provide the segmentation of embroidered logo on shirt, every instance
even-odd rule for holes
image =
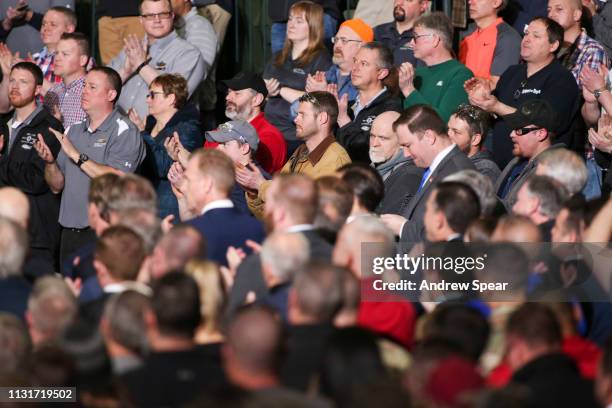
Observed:
[[[106,145],[107,144],[107,140],[103,138],[99,139],[98,139],[94,142],[93,147],[102,147]]]
[[[536,95],[540,95],[542,92],[541,90],[537,89],[523,89],[522,92],[522,94],[529,94],[531,93]]]
[[[442,82],[441,80],[437,82],[436,85],[437,86],[442,87],[443,85],[443,80]]]
[[[37,135],[32,133],[28,133],[21,137],[21,148],[25,149],[26,150],[31,150],[33,146],[37,139]]]
[[[294,67],[293,72],[300,75],[306,75],[305,71],[303,69],[299,68],[295,68]]]
[[[157,62],[156,67],[157,70],[165,71],[166,69],[166,63],[162,61],[158,61],[160,62]]]
[[[126,161],[124,164],[125,167],[131,168],[132,166],[132,164],[131,163]]]
[[[361,123],[361,130],[365,131],[369,131],[376,116],[369,116],[365,118],[364,118]]]

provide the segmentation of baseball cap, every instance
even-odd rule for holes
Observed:
[[[232,79],[226,80],[221,81],[228,89],[237,90],[241,90],[250,88],[255,90],[256,92],[261,93],[266,97],[267,95],[267,88],[261,76],[252,72],[247,71],[237,73]]]
[[[374,32],[372,28],[366,23],[362,19],[353,19],[345,20],[340,26],[340,28],[344,27],[348,27],[353,31],[360,37],[363,42],[370,42],[374,40]]]
[[[553,132],[556,129],[558,120],[557,113],[547,100],[541,99],[533,99],[525,102],[520,106],[516,112],[502,117],[511,129],[518,129],[530,125],[535,125],[546,129]]]
[[[257,150],[259,142],[259,137],[254,127],[248,122],[240,120],[233,120],[224,123],[219,126],[217,130],[205,132],[205,136],[207,141],[219,143],[223,143],[235,140],[241,143],[247,143],[253,151]]]

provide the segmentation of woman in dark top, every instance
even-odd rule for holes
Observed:
[[[287,26],[287,34],[282,51],[276,54],[266,67],[263,76],[268,88],[268,101],[265,108],[265,117],[283,133],[288,145],[288,158],[301,142],[296,139],[295,126],[290,115],[290,106],[293,101],[299,98],[304,91],[308,74],[313,74],[317,71],[327,71],[332,64],[331,58],[323,42],[323,10],[320,5],[307,1],[300,1],[290,8]]]
[[[145,159],[141,165],[139,173],[151,181],[155,187],[158,197],[159,214],[162,218],[172,214],[179,220],[178,203],[173,193],[167,175],[173,161],[168,154],[163,143],[176,132],[179,136],[180,141],[187,150],[191,151],[203,145],[203,138],[200,126],[198,111],[194,106],[186,103],[188,94],[186,81],[182,76],[173,74],[162,74],[150,83],[147,99],[149,114],[145,123],[138,116],[135,111],[131,109],[129,114],[130,118],[139,128],[146,144],[147,152]]]

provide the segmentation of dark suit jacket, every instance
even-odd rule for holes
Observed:
[[[476,170],[471,160],[455,146],[443,159],[430,175],[426,183],[423,187],[408,203],[402,211],[401,215],[408,219],[402,229],[400,236],[401,241],[408,243],[413,243],[425,240],[424,224],[423,220],[428,196],[433,190],[435,186],[447,176],[462,170],[469,169]]]
[[[260,300],[268,295],[268,289],[263,277],[261,266],[261,259],[259,254],[252,254],[243,261],[238,268],[233,286],[230,291],[228,305],[226,312],[226,317],[230,318],[236,310],[240,308],[245,302],[247,294],[252,291],[256,294],[256,299]],[[316,230],[301,231],[309,243],[310,251],[310,259],[330,261],[333,248]]]
[[[0,279],[0,311],[11,313],[24,320],[25,312],[27,308],[27,303],[31,290],[31,288],[27,281],[21,276],[12,276],[4,279]]]
[[[219,208],[207,211],[206,213],[187,222],[198,230],[206,240],[207,246],[207,254],[208,258],[222,265],[227,265],[226,256],[228,246],[241,247],[247,252],[249,251],[244,242],[249,239],[261,243],[264,238],[264,232],[262,224],[255,218],[248,214],[241,212],[235,208]]]
[[[376,210],[377,214],[400,214],[402,209],[412,198],[417,192],[424,170],[416,166],[412,160],[410,160],[393,169],[390,175],[384,181],[385,192],[384,196]]]

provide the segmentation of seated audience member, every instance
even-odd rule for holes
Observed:
[[[195,46],[180,38],[173,28],[173,19],[174,15],[171,5],[171,1],[157,0],[147,0],[140,3],[140,21],[146,34],[144,42],[133,34],[127,36],[123,50],[110,62],[109,67],[117,71],[123,84],[123,90],[118,97],[117,105],[125,112],[132,108],[141,118],[146,116],[147,110],[147,95],[149,91],[149,87],[154,79],[163,73],[172,73],[182,75],[187,80],[187,100],[192,96],[204,77],[205,65],[199,50]]]
[[[418,0],[414,1],[393,1],[393,21],[379,25],[374,28],[374,37],[375,41],[381,42],[393,52],[394,65],[398,67],[403,63],[408,62],[416,66],[417,61],[413,49],[410,44],[414,37],[414,26],[417,19],[429,9],[431,0]],[[363,6],[360,1],[357,7]]]
[[[500,218],[497,224],[491,239],[495,242],[534,243],[538,243],[542,242],[542,231],[530,218],[523,216],[513,214],[509,214]]]
[[[271,307],[281,316],[283,322],[287,322],[288,294],[292,284],[296,270],[299,270],[304,267],[310,258],[310,250],[308,240],[301,234],[286,232],[277,232],[269,235],[263,243],[260,254],[261,258],[261,267],[262,275],[268,289],[268,294],[260,302]]]
[[[390,111],[401,111],[400,99],[396,95],[396,86],[393,82],[396,76],[395,68],[393,67],[391,51],[380,43],[372,42],[362,45],[354,58],[354,62],[351,72],[351,82],[358,92],[355,102],[349,111],[348,95],[338,97],[338,104],[339,108],[337,137],[338,141],[347,151],[352,161],[369,164],[368,148],[370,131],[373,121],[379,113]]]
[[[275,54],[265,67],[263,75],[268,91],[268,100],[265,106],[265,116],[267,120],[281,131],[287,143],[287,155],[291,155],[301,142],[296,135],[296,126],[293,122],[290,112],[291,103],[298,99],[305,88],[308,74],[314,74],[318,71],[326,71],[331,65],[330,56],[323,42],[323,8],[318,4],[306,1],[301,1],[292,5],[289,10],[289,20],[287,26],[287,36],[282,50]]]
[[[342,296],[341,275],[342,269],[323,262],[313,262],[297,272],[289,290],[288,303],[287,354],[281,369],[281,381],[285,386],[302,391],[306,391],[316,375],[319,367],[323,363],[324,351],[329,338],[334,329],[332,323],[334,316],[341,306]]]
[[[0,342],[3,346],[0,350],[0,374],[4,377],[18,375],[24,371],[27,367],[29,355],[30,357],[31,344],[26,325],[17,316],[10,312],[0,311]]]
[[[427,104],[434,108],[440,117],[446,122],[459,105],[468,101],[468,97],[462,85],[465,81],[473,77],[472,71],[453,58],[454,53],[452,48],[453,30],[450,19],[444,14],[440,12],[435,12],[421,17],[415,22],[414,35],[412,39],[415,56],[424,62],[425,66],[416,68],[413,64],[406,62],[399,67],[399,86],[405,98],[403,104],[405,109],[420,104]]]
[[[199,115],[195,106],[187,103],[188,90],[186,81],[182,76],[173,74],[163,74],[156,77],[149,86],[149,91],[147,95],[148,115],[144,123],[134,109],[130,111],[130,118],[139,129],[146,146],[146,155],[138,170],[139,174],[151,181],[157,193],[159,215],[162,219],[171,214],[178,220],[179,215],[177,199],[172,192],[171,184],[167,177],[168,172],[174,161],[167,152],[165,146],[174,135],[178,135],[181,144],[187,151],[192,151],[203,144],[199,122]]]
[[[152,287],[151,307],[143,312],[147,336],[151,351],[145,358],[142,366],[123,375],[120,379],[127,387],[133,399],[138,406],[178,406],[186,404],[209,386],[224,383],[224,376],[219,363],[195,346],[194,336],[201,321],[201,305],[198,287],[194,279],[181,272],[172,272],[153,282]]]
[[[304,142],[293,154],[280,171],[280,173],[299,173],[315,178],[334,174],[337,169],[351,161],[345,149],[337,143],[333,135],[333,131],[336,125],[338,114],[338,105],[336,99],[328,92],[313,92],[303,95],[300,99],[299,111],[295,121],[297,127],[296,134],[297,138]],[[243,187],[252,191],[247,196],[247,201],[252,212],[259,218],[262,214],[267,190],[271,182],[265,179],[259,170],[246,168],[237,168],[237,180]]]
[[[512,209],[515,214],[525,216],[529,218],[542,229],[542,242],[551,242],[551,230],[555,223],[555,219],[559,212],[563,203],[567,198],[567,192],[561,183],[547,176],[532,175],[522,185],[517,194],[517,199]]]
[[[228,156],[233,162],[235,167],[240,168],[256,168],[263,175],[264,179],[270,179],[271,177],[255,158],[261,146],[257,131],[252,125],[245,121],[241,120],[234,120],[221,124],[217,130],[206,132],[206,136],[207,144],[215,144],[217,148]],[[231,191],[230,198],[238,210],[243,213],[250,214],[249,208],[247,204],[246,194],[250,191],[243,188],[239,183],[235,183]]]
[[[587,181],[588,171],[584,161],[578,154],[567,149],[561,148],[556,149],[550,149],[543,152],[538,156],[538,162],[535,174],[551,177],[557,181],[565,187],[570,197],[583,191]]]
[[[501,172],[490,153],[484,149],[485,139],[490,129],[490,124],[491,118],[489,114],[478,107],[466,104],[459,107],[451,116],[448,122],[448,132],[451,139],[470,159],[477,170],[488,177],[492,183],[496,182]]]
[[[442,241],[463,241],[463,236],[470,223],[479,217],[480,213],[479,201],[477,196],[470,187],[462,183],[456,182],[443,181],[436,186],[432,191],[427,200],[424,218],[424,224],[426,239],[431,242]]]
[[[207,242],[207,257],[221,265],[227,265],[226,252],[229,247],[245,247],[246,240],[261,242],[264,236],[263,227],[259,221],[247,214],[240,212],[229,198],[234,184],[234,162],[224,153],[217,150],[200,150],[195,152],[190,158],[184,173],[174,179],[169,176],[173,184],[173,190],[178,200],[182,221],[187,222],[198,230]]]
[[[359,281],[361,289],[361,300],[358,313],[357,324],[361,327],[371,330],[396,342],[408,349],[413,346],[417,313],[415,307],[405,298],[382,292],[375,291],[372,286],[375,276],[372,271],[374,257],[392,257],[396,254],[394,234],[377,217],[360,217],[351,223],[345,225],[339,234],[333,253],[333,261],[335,265],[348,268]],[[371,243],[367,252],[362,253],[362,242]]]
[[[100,328],[111,362],[114,375],[120,376],[141,366],[144,358],[149,351],[149,344],[146,333],[145,313],[150,307],[150,300],[148,296],[135,290],[128,289],[122,292],[112,295],[106,303],[100,324]]]
[[[313,224],[317,212],[318,194],[315,182],[305,175],[293,174],[278,174],[272,181],[266,192],[266,199],[263,218],[266,223],[266,231],[273,232],[302,233],[310,245],[309,259],[327,261],[331,260],[332,246],[316,228]],[[231,316],[240,306],[244,304],[251,291],[255,294],[255,300],[262,299],[268,292],[261,269],[261,259],[260,254],[254,253],[244,259],[240,264],[236,272],[234,283],[230,291],[228,306],[226,310],[226,316]]]
[[[494,89],[500,77],[509,66],[519,63],[521,37],[519,33],[502,19],[499,15],[511,0],[495,0],[493,1],[473,1],[469,8],[469,15],[473,22],[467,29],[461,33],[461,38],[459,49],[459,61],[472,71],[474,76],[490,80],[492,88]]]
[[[14,222],[4,218],[0,218],[0,312],[7,312],[13,314],[24,321],[29,295],[30,297],[31,287],[22,275],[22,269],[27,250],[27,235],[24,229]]]
[[[28,307],[25,315],[29,330],[30,335],[34,348],[39,348],[47,344],[53,343],[65,328],[71,323],[77,312],[77,302],[75,297],[71,290],[61,278],[53,276],[46,276],[38,279],[34,285],[28,301]]]
[[[146,255],[143,241],[137,233],[125,226],[118,225],[107,228],[97,241],[94,252],[94,264],[97,280],[103,292],[101,296],[88,302],[82,303],[79,312],[79,318],[97,326],[103,313],[104,306],[112,293],[119,293],[128,289],[141,290],[145,293],[149,289],[136,282],[141,267]]]
[[[446,176],[465,169],[475,169],[472,163],[449,138],[446,125],[434,109],[426,105],[414,105],[403,112],[394,123],[393,127],[398,136],[400,145],[413,159],[416,166],[425,169],[417,192],[404,208],[401,215],[389,214],[383,215],[383,219],[390,229],[404,241],[409,243],[420,241],[425,238],[423,220],[426,206],[427,198],[435,186]]]
[[[507,354],[507,360],[513,372],[511,384],[521,385],[529,389],[529,404],[535,406],[568,406],[595,407],[599,406],[596,402],[592,386],[587,380],[582,379],[574,362],[567,356],[561,353],[562,333],[558,322],[553,312],[545,305],[531,302],[523,305],[511,314],[506,324]]]
[[[150,279],[153,281],[170,272],[183,269],[189,261],[198,259],[205,256],[207,252],[207,244],[201,233],[193,226],[186,224],[179,224],[166,233],[162,235],[156,244],[152,252],[150,264]]]
[[[282,133],[264,117],[264,108],[268,91],[265,83],[260,75],[250,72],[240,72],[231,79],[222,82],[227,88],[227,95],[225,99],[225,116],[231,120],[240,120],[248,122],[255,128],[260,143],[255,154],[255,158],[265,171],[272,174],[280,170],[286,162],[287,154],[287,146]]]
[[[59,213],[59,199],[50,189],[45,181],[44,172],[45,164],[32,147],[36,139],[37,135],[48,144],[52,160],[58,156],[60,145],[50,128],[59,131],[63,130],[61,123],[42,107],[37,105],[36,98],[41,93],[42,73],[38,66],[31,62],[20,62],[12,66],[8,79],[10,86],[8,96],[14,109],[8,121],[0,125],[0,185],[18,188],[27,195],[30,205],[30,211],[28,231],[32,257],[36,259],[40,271],[31,271],[37,276],[54,273],[54,255],[59,243],[59,229],[56,221]]]
[[[194,341],[203,349],[208,349],[214,357],[220,359],[221,355],[220,346],[224,339],[224,335],[222,331],[222,325],[223,309],[227,303],[227,288],[218,265],[213,262],[194,259],[188,262],[184,267],[186,274],[192,277],[196,282],[200,291],[201,309],[201,322],[195,333]]]
[[[521,44],[521,58],[527,63],[510,66],[501,76],[493,92],[488,81],[476,78],[466,82],[465,87],[469,95],[470,103],[498,116],[505,117],[515,112],[529,100],[546,100],[558,115],[550,130],[555,132],[559,141],[564,143],[570,149],[580,151],[584,150],[584,136],[576,138],[573,129],[580,103],[579,90],[574,77],[555,57],[559,51],[563,38],[563,28],[547,17],[536,17],[531,21]],[[511,160],[510,135],[513,129],[511,123],[503,119],[495,122],[492,135],[492,152],[495,162],[502,168]]]
[[[90,50],[89,41],[83,33],[63,33],[57,46],[54,71],[57,76],[61,78],[61,82],[52,86],[44,96],[44,106],[61,121],[66,129],[73,125],[86,119],[86,114],[81,105],[86,72],[90,58]]]
[[[318,201],[317,212],[313,224],[320,234],[326,237],[331,245],[335,242],[337,233],[342,227],[351,213],[353,205],[353,190],[345,181],[335,176],[326,176],[318,179],[315,182],[318,194]]]
[[[350,215],[345,222],[349,223],[362,216],[372,216],[375,210],[379,205],[384,193],[384,184],[378,172],[366,165],[358,163],[352,163],[339,168],[339,173],[341,177],[353,190],[353,206]]]
[[[553,144],[557,139],[553,130],[558,116],[548,102],[542,99],[525,102],[518,111],[503,118],[513,130],[510,134],[513,145],[514,158],[503,170],[497,181],[495,189],[509,211],[516,201],[517,194],[521,186],[530,175],[535,173],[538,165],[540,154],[546,151],[562,147],[561,144]]]
[[[499,199],[496,196],[493,184],[489,178],[476,170],[467,169],[469,170],[462,170],[448,176],[443,179],[444,182],[459,182],[471,188],[478,198],[481,217],[493,217],[505,214],[505,210]]]
[[[370,131],[369,146],[369,155],[372,167],[379,173],[383,180],[385,189],[383,197],[375,212],[379,214],[389,213],[394,214],[400,214],[404,205],[416,194],[422,175],[422,170],[415,165],[411,157],[405,154],[400,145],[397,133],[393,129],[393,123],[399,118],[400,114],[393,111],[380,113],[374,120]]]

